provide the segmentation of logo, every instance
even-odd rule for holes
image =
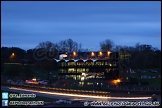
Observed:
[[[2,99],[8,99],[8,92],[3,92],[2,95]]]
[[[8,106],[8,100],[2,100],[2,106]]]
[[[88,106],[89,104],[89,102],[84,102],[84,106]]]

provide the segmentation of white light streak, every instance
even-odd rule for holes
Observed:
[[[94,98],[98,98],[109,99],[149,99],[152,97],[111,97],[97,96],[91,96],[85,95],[71,94],[67,94],[59,93],[47,92],[35,90],[30,90],[18,88],[12,87],[8,89],[10,89],[21,90],[26,91],[30,92],[28,91],[32,92],[41,93],[55,95],[62,95],[67,96],[80,97]]]

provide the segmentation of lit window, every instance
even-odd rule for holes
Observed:
[[[128,80],[128,77],[125,78]]]
[[[81,81],[84,81],[85,78],[83,77],[81,77]]]

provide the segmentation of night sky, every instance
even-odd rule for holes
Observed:
[[[115,1],[117,2],[107,1],[70,1],[67,2],[63,1],[28,1],[25,2],[21,1],[1,1],[1,46],[12,47],[17,47],[21,48],[25,50],[34,48],[41,42],[50,41],[54,43],[70,38],[79,43],[82,43],[83,48],[86,48],[95,50],[99,50],[99,42],[107,39],[111,39],[116,45],[120,45],[135,46],[136,43],[145,44],[151,45],[161,50],[161,1],[152,2],[154,1],[141,2],[136,1],[132,2],[121,1],[123,2]]]

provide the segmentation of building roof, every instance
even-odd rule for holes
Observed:
[[[53,59],[57,62],[81,62],[79,61],[86,62],[92,62],[101,61],[103,60],[95,59],[96,60],[88,59],[85,60],[83,59],[84,60],[80,59],[76,60],[72,59],[68,60],[64,60],[64,59],[61,60]]]

